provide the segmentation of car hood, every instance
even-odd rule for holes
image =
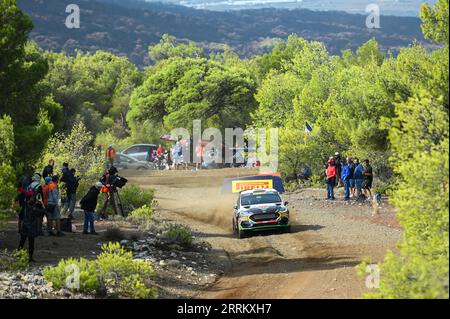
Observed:
[[[270,213],[274,213],[280,211],[285,211],[287,210],[286,206],[282,205],[270,204],[260,204],[256,205],[252,205],[243,207],[238,212],[242,215],[259,214]]]

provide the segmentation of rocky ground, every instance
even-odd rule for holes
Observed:
[[[84,237],[91,247],[79,247],[79,249],[88,248],[87,254],[79,256],[92,259],[100,252],[99,248],[104,243],[113,239],[107,233],[109,228],[118,227],[122,230],[116,239],[125,247],[133,252],[133,258],[151,263],[156,274],[151,283],[158,288],[158,298],[192,297],[199,290],[213,284],[224,271],[224,266],[217,257],[216,252],[212,249],[210,244],[195,237],[195,231],[193,235],[193,243],[189,247],[185,247],[165,238],[163,232],[165,223],[159,216],[155,216],[154,225],[151,230],[141,231],[121,219],[99,222],[98,231],[101,235]],[[0,298],[16,299],[59,298],[79,299],[96,297],[72,292],[66,289],[54,289],[51,283],[46,283],[42,272],[47,263],[42,261],[32,265],[26,271],[10,272],[0,272]],[[66,238],[76,236],[83,238],[81,233],[67,233],[65,238],[45,237],[37,238],[43,247],[42,241],[59,241],[58,247],[62,250],[74,248],[63,245],[72,242]],[[50,265],[56,263],[60,259],[51,261]],[[80,211],[74,216],[79,217]]]

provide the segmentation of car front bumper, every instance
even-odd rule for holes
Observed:
[[[290,226],[289,213],[280,213],[277,218],[257,221],[252,220],[251,216],[240,217],[238,224],[240,230],[249,231],[255,231],[268,229],[285,228]]]

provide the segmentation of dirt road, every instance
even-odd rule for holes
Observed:
[[[205,291],[198,293],[197,298],[356,298],[366,291],[364,279],[357,276],[354,268],[366,255],[376,262],[381,260],[386,249],[393,249],[396,243],[401,237],[401,231],[395,221],[392,209],[387,206],[381,208],[379,214],[372,216],[373,209],[370,204],[352,205],[339,200],[330,204],[322,200],[324,191],[311,189],[284,196],[289,202],[293,224],[291,234],[262,233],[247,239],[236,239],[231,233],[231,216],[233,203],[236,199],[235,195],[223,195],[219,192],[224,178],[251,175],[257,172],[246,169],[225,169],[223,170],[199,171],[154,172],[122,173],[129,178],[130,182],[155,189],[161,215],[165,218],[186,224],[197,231],[200,236],[224,254],[218,254],[218,259],[226,255],[227,271],[216,283]]]

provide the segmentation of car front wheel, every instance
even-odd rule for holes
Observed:
[[[237,225],[237,237],[240,239],[247,238],[248,236],[248,232],[244,230],[241,230]]]

